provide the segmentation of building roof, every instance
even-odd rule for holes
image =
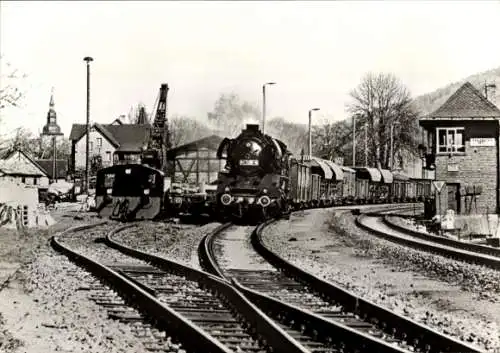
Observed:
[[[68,170],[68,161],[66,160],[59,159],[57,160],[56,161],[56,175],[57,175],[56,179],[66,178]],[[51,179],[53,179],[53,174],[52,176],[53,168],[53,160],[51,159],[37,159],[36,161],[41,168],[46,172],[47,176]]]
[[[118,151],[127,152],[140,152],[145,145],[146,145],[150,135],[151,125],[147,124],[99,124],[97,123],[92,126],[103,135]],[[86,134],[86,124],[73,124],[69,139],[76,143]]]
[[[494,119],[500,119],[500,110],[469,82],[466,82],[453,94],[448,99],[448,100],[435,111],[427,116],[421,119],[421,121],[443,120],[470,120],[474,119],[481,120],[485,119],[489,120]]]
[[[24,152],[20,150],[11,151],[0,159],[0,170],[5,174],[11,175],[34,176],[47,176],[47,174],[43,168],[32,158]],[[15,160],[10,158],[16,153],[20,153],[31,163],[27,165]]]
[[[186,152],[195,151],[201,148],[206,148],[210,150],[217,150],[219,146],[223,139],[217,135],[212,135],[207,137],[197,140],[191,142],[171,149],[167,152],[167,159],[174,160],[178,154]]]

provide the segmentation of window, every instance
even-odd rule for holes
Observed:
[[[34,177],[33,181],[33,185],[37,185],[38,178]]]
[[[110,162],[112,161],[111,157],[111,153],[110,151],[106,151],[106,159],[109,163]]]
[[[464,134],[464,128],[437,128],[437,153],[465,153]]]
[[[21,180],[22,183],[26,183],[26,178],[24,177],[22,177]]]
[[[102,138],[97,138],[97,147],[99,150],[102,146]]]
[[[89,151],[91,151],[92,153],[93,149],[93,141],[90,141],[89,144]]]

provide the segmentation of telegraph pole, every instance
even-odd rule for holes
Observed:
[[[87,70],[87,84],[86,107],[86,148],[85,179],[85,191],[88,195],[89,189],[90,172],[89,167],[89,154],[90,132],[90,110],[89,112],[90,104],[90,63],[94,59],[91,57],[85,57],[84,60],[86,62]]]
[[[356,165],[356,116],[353,116],[353,149],[352,164],[354,168]]]
[[[368,167],[368,137],[367,124],[365,124],[364,127],[365,137],[364,141],[365,147],[365,167]]]

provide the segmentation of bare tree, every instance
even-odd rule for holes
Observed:
[[[243,123],[253,121],[258,122],[261,114],[258,106],[245,101],[241,101],[238,95],[234,93],[222,94],[215,103],[213,111],[208,113],[208,121],[213,124],[215,128],[219,133],[230,136],[233,136],[237,134],[244,128]]]
[[[148,114],[144,103],[140,102],[136,105],[131,107],[127,116],[126,122],[130,124],[147,124],[152,123],[152,116],[150,119],[150,114]]]
[[[378,165],[387,169],[390,165],[390,134],[391,124],[393,127],[393,155],[397,155],[403,150],[410,153],[416,153],[416,147],[419,135],[417,121],[417,114],[413,107],[409,91],[394,75],[381,73],[376,75],[368,73],[357,87],[350,94],[352,101],[348,106],[348,111],[355,117],[358,130],[366,123],[368,127],[369,151],[369,164]]]
[[[173,147],[179,146],[210,135],[212,133],[213,133],[209,127],[193,118],[185,116],[175,115],[169,119],[170,140]]]
[[[13,68],[11,64],[5,60],[4,56],[0,56],[0,66],[1,64],[0,73],[0,124],[2,121],[2,113],[5,108],[12,107],[19,107],[22,101],[22,99],[25,93],[20,87],[21,80],[25,79],[28,76],[25,74],[21,74],[18,69]]]
[[[347,121],[333,122],[326,120],[319,125],[313,126],[312,136],[313,144],[313,154],[322,158],[332,160],[336,157],[344,157],[348,160],[353,157],[350,154],[349,149],[352,138],[352,126],[349,125]]]

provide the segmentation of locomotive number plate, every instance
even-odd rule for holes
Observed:
[[[245,160],[243,159],[239,161],[239,164],[242,166],[257,166],[259,165],[258,160]]]

